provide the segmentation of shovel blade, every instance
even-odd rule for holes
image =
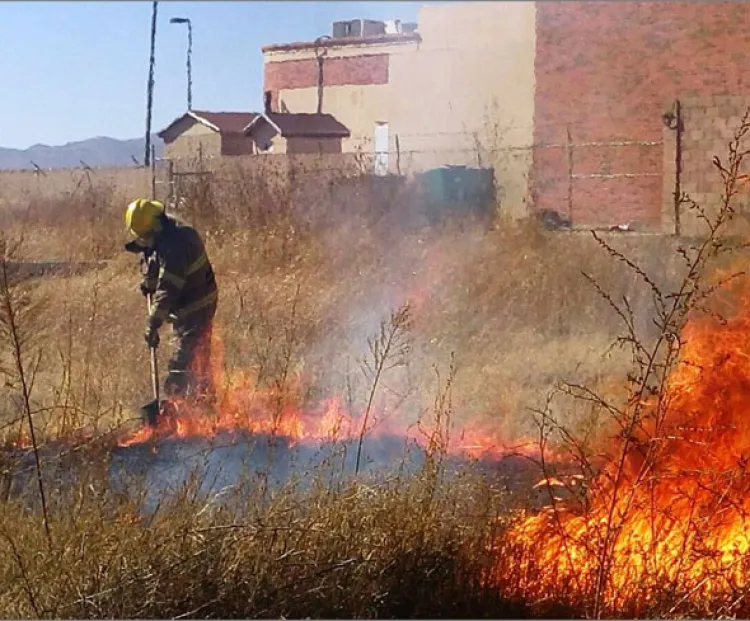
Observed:
[[[169,421],[173,419],[177,414],[177,410],[175,404],[166,399],[160,400],[153,400],[140,408],[141,418],[149,427],[156,427],[163,418],[169,425]]]
[[[159,400],[153,400],[140,408],[141,417],[148,426],[152,427],[156,427],[162,404]]]

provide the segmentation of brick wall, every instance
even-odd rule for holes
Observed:
[[[716,2],[584,2],[537,3],[536,31],[537,41],[535,64],[536,82],[534,143],[565,143],[568,128],[574,142],[605,142],[619,140],[660,142],[665,139],[662,115],[675,99],[723,95],[750,95],[750,75],[746,70],[750,33],[746,26],[750,18],[750,3]],[[616,174],[629,173],[636,177],[581,179],[575,181],[574,202],[579,224],[617,224],[631,221],[642,228],[662,229],[663,195],[670,183],[663,176],[670,173],[663,162],[669,162],[670,138],[666,138],[665,150],[639,154],[638,148],[587,153],[586,170],[605,168]],[[567,161],[562,150],[554,155],[550,150],[535,149],[531,188],[537,207],[565,209],[563,201]],[[657,171],[657,176],[642,176]]]
[[[389,56],[385,54],[376,54],[350,57],[326,58],[323,64],[323,87],[349,85],[380,85],[388,83]],[[278,93],[283,90],[316,87],[318,83],[318,61],[314,58],[264,63],[264,90],[272,92],[272,109],[278,112]]]
[[[718,157],[725,165],[729,152],[729,145],[745,114],[750,106],[750,96],[720,96],[688,97],[681,99],[681,108],[683,127],[681,146],[681,156],[680,189],[698,203],[709,215],[721,205],[724,186],[721,177],[713,162],[713,157]],[[699,235],[706,232],[705,225],[695,212],[683,206],[678,214],[680,231],[687,235]],[[746,225],[750,209],[750,188],[742,183],[733,203],[737,216],[735,224],[741,226]],[[749,162],[745,161],[741,172],[746,175]],[[747,143],[740,147],[748,148]]]

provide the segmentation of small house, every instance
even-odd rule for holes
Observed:
[[[245,135],[244,130],[259,114],[250,112],[214,112],[189,110],[157,134],[164,142],[164,158],[171,160],[190,158],[247,155],[253,153],[253,140]]]
[[[253,143],[255,153],[320,154],[342,153],[342,139],[350,136],[350,130],[330,114],[316,113],[277,113],[268,111],[257,115],[246,125],[244,133]]]

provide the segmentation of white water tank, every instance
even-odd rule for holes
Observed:
[[[398,34],[402,32],[401,21],[397,19],[393,20],[387,20],[383,23],[385,23],[385,34]]]

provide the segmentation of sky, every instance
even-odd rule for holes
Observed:
[[[36,144],[58,145],[99,136],[127,139],[146,135],[146,88],[148,80],[152,3],[147,0],[113,2],[87,1],[67,2],[0,1],[0,85],[0,147],[24,149]],[[187,48],[187,25],[169,24],[170,17],[190,17],[193,28],[192,76],[193,80],[193,108],[215,111],[246,111],[262,109],[262,45],[312,40],[323,34],[330,34],[332,21],[361,18],[416,21],[422,2],[302,2],[222,1],[184,2],[170,0],[158,2],[155,80],[152,131],[160,131],[187,108],[186,52]]]

